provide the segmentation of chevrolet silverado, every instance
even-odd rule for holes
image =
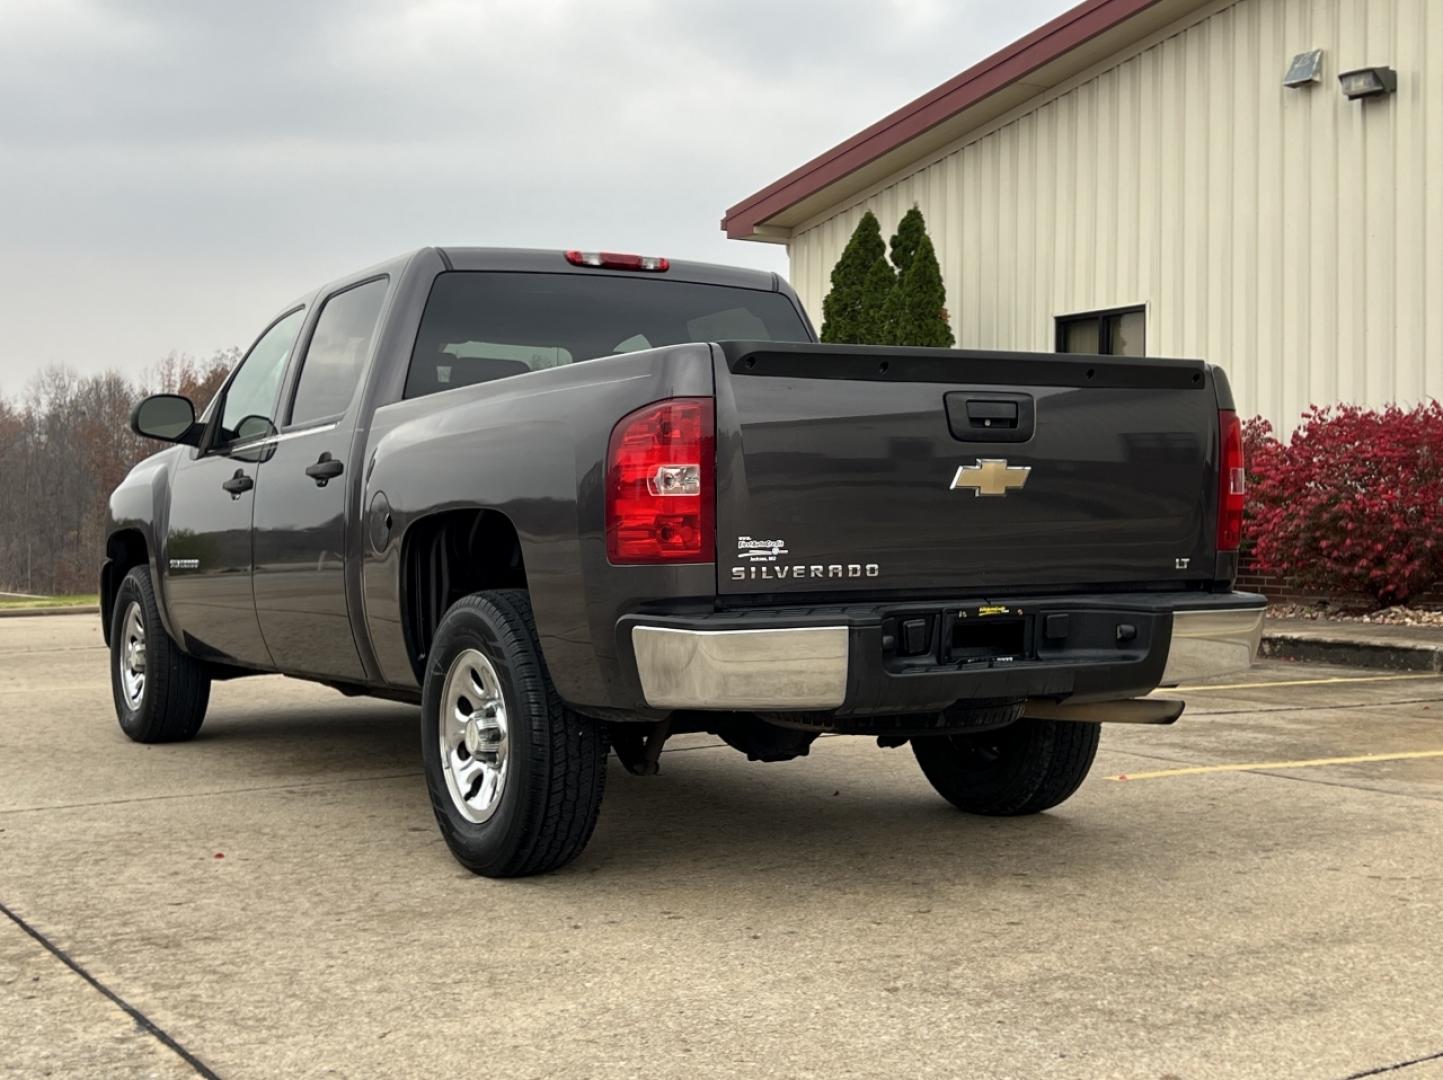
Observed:
[[[960,810],[991,815],[1035,814],[1068,799],[1091,768],[1101,721],[1171,723],[1183,708],[1154,689],[1248,667],[1261,631],[1263,599],[1234,591],[1244,494],[1241,434],[1224,372],[1201,361],[822,345],[789,286],[774,274],[602,252],[429,247],[332,283],[289,304],[267,325],[201,417],[186,398],[156,394],[135,407],[133,430],[174,445],[138,464],[112,495],[100,589],[116,711],[125,734],[141,743],[190,739],[200,730],[213,680],[272,672],[420,705],[424,772],[437,823],[453,855],[473,872],[500,877],[550,871],[579,855],[596,824],[611,749],[631,773],[650,774],[669,735],[708,731],[756,761],[796,759],[822,733],[861,735],[911,749],[929,783]]]

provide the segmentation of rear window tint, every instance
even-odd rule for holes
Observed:
[[[661,280],[653,277],[465,271],[439,275],[427,302],[403,393],[408,398],[594,358],[684,342],[735,339],[787,341],[808,341],[806,326],[788,298],[777,292]]]

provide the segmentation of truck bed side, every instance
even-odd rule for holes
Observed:
[[[405,596],[402,555],[408,537],[427,516],[467,507],[504,515],[519,538],[540,640],[559,693],[574,705],[604,705],[618,699],[615,627],[622,614],[661,598],[674,605],[711,608],[716,590],[713,564],[613,567],[607,563],[602,526],[602,473],[608,439],[617,419],[645,404],[672,396],[710,396],[713,391],[712,348],[701,344],[652,349],[523,375],[378,408],[372,422],[362,503],[369,518],[380,496],[389,507],[388,540],[377,549],[368,519],[362,573],[366,627],[386,683],[403,689],[417,686],[415,659],[404,628]]]

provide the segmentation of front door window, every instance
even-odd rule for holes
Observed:
[[[259,339],[243,361],[227,387],[215,444],[218,449],[240,441],[248,441],[275,432],[275,412],[281,378],[302,322],[303,310],[297,309],[278,320]]]

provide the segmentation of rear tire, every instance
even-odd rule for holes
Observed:
[[[202,664],[183,652],[169,637],[162,622],[147,566],[136,566],[129,571],[117,591],[110,632],[111,674],[114,705],[122,731],[133,741],[147,744],[190,740],[200,731],[207,709],[211,681]]]
[[[973,734],[912,738],[913,752],[925,776],[939,794],[965,812],[991,816],[1012,816],[1038,813],[1059,805],[1076,791],[1091,769],[1098,745],[1100,725],[1082,722],[1022,719],[1005,728]]]
[[[500,878],[539,874],[558,868],[579,856],[594,831],[604,791],[607,748],[603,725],[574,713],[560,701],[539,650],[529,598],[522,590],[497,590],[465,596],[447,611],[434,636],[423,687],[422,747],[427,787],[440,831],[454,858],[473,873]]]

